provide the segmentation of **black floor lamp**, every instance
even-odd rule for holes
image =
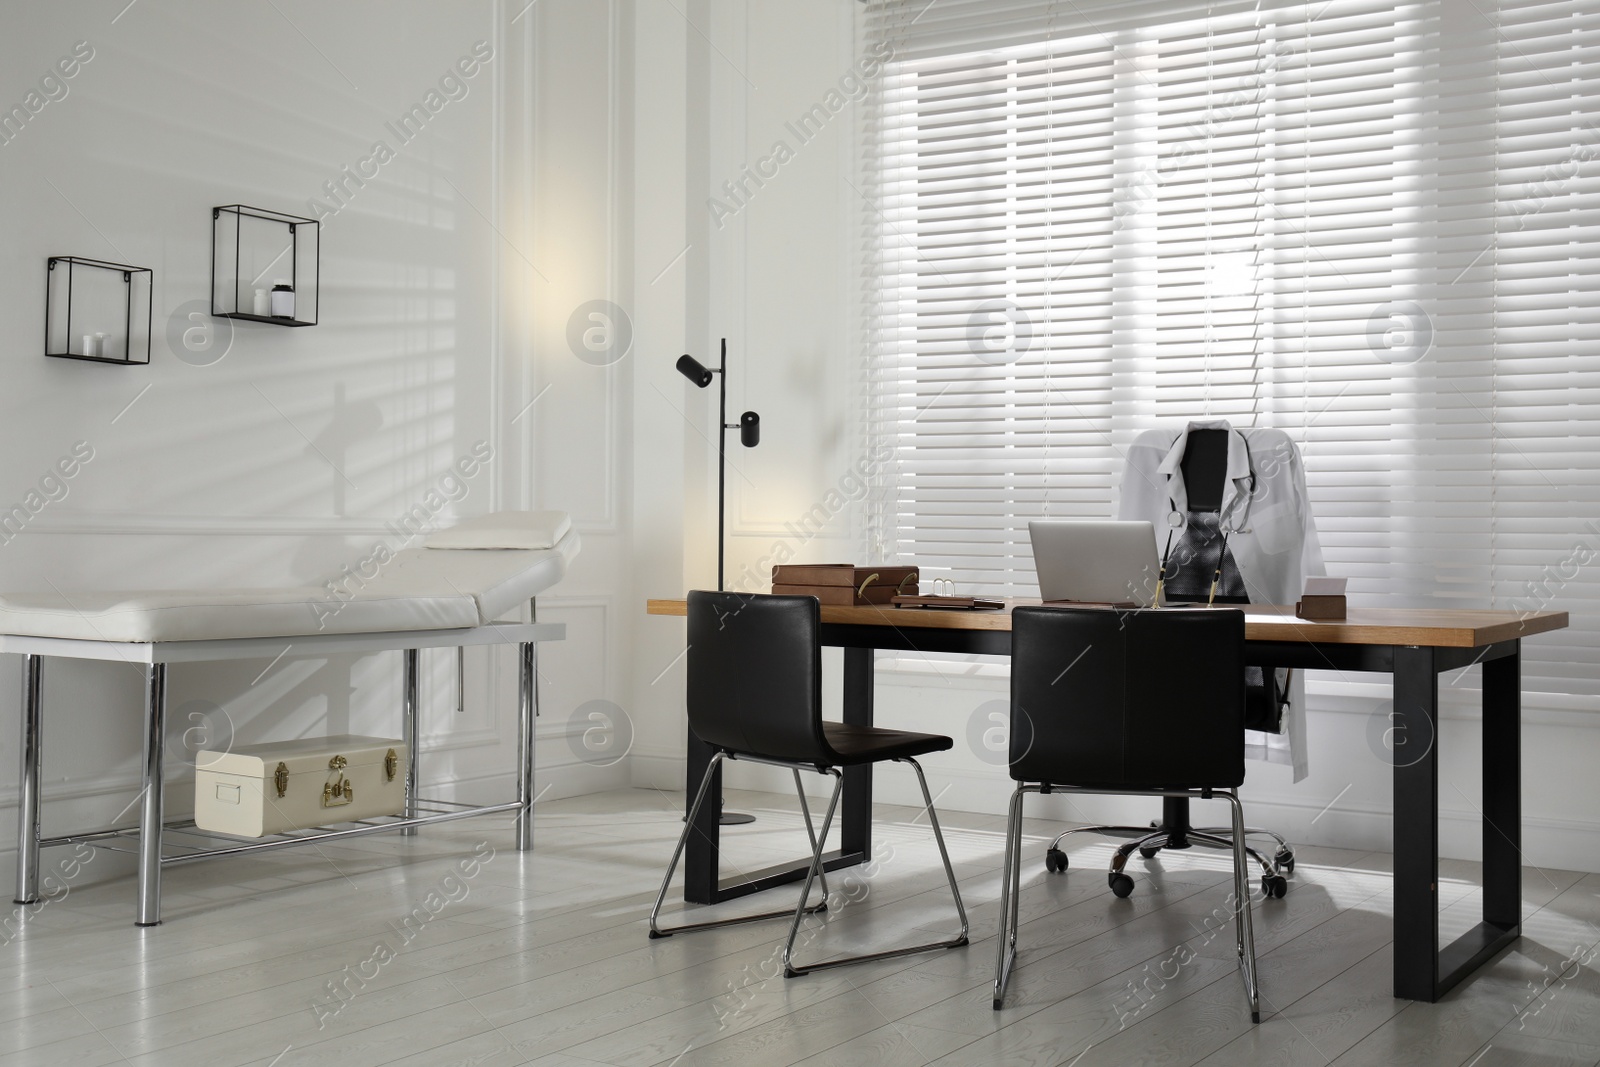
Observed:
[[[682,355],[676,363],[677,370],[698,388],[707,388],[715,375],[719,376],[719,426],[718,445],[719,467],[717,553],[717,590],[725,590],[725,495],[726,473],[726,435],[728,430],[739,429],[741,445],[754,448],[760,439],[760,416],[754,411],[745,411],[736,423],[727,423],[727,340],[723,338],[720,345],[720,366],[713,369],[707,368],[689,354]],[[736,825],[754,822],[755,816],[744,813],[720,811],[719,825]]]

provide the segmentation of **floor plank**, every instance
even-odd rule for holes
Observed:
[[[787,922],[762,922],[650,941],[643,922],[680,827],[681,794],[623,790],[540,805],[533,855],[512,850],[509,818],[431,826],[415,838],[377,836],[327,847],[172,869],[164,889],[167,924],[143,932],[130,926],[132,885],[125,863],[94,863],[65,899],[19,912],[0,946],[0,1067],[108,1064],[285,1067],[335,1061],[346,1067],[655,1067],[733,1064],[913,1067],[929,1064],[1100,1064],[1487,1067],[1600,1063],[1600,876],[1528,867],[1523,873],[1524,937],[1437,1005],[1396,1001],[1392,995],[1392,856],[1302,845],[1286,900],[1253,899],[1264,1021],[1251,1025],[1235,959],[1229,856],[1203,848],[1129,861],[1137,888],[1128,900],[1110,895],[1104,872],[1116,843],[1072,834],[1066,874],[1045,872],[1043,851],[1063,823],[1026,820],[1018,963],[1003,1011],[991,1009],[1004,823],[999,814],[942,815],[972,928],[967,948],[782,979],[777,961]],[[802,929],[803,959],[948,936],[955,914],[925,822],[915,807],[877,805],[875,869],[834,875],[834,907]],[[729,791],[729,803],[759,819],[726,835],[729,869],[757,867],[801,854],[806,838],[793,797]],[[1471,925],[1481,905],[1478,864],[1441,862],[1441,934]],[[712,909],[669,907],[703,916],[792,906],[794,888]],[[495,850],[469,879],[456,866],[477,847]]]

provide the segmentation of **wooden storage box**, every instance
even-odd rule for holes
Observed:
[[[915,595],[918,591],[919,572],[916,566],[856,566],[848,564],[774,565],[772,575],[772,593],[777,594],[813,595],[824,605],[889,604],[895,595]]]
[[[240,747],[227,752],[203,750],[196,754],[195,824],[199,829],[250,838],[379,816],[400,814],[404,810],[405,746],[401,739],[347,735],[335,735]]]

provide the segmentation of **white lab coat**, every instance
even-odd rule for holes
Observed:
[[[1221,513],[1222,525],[1232,530],[1227,540],[1252,604],[1292,605],[1301,597],[1306,577],[1326,573],[1307,494],[1303,464],[1296,444],[1281,430],[1260,428],[1234,429],[1227,421],[1211,420],[1141,433],[1129,448],[1119,500],[1118,519],[1152,521],[1164,542],[1170,513],[1187,513],[1187,496],[1180,467],[1190,429],[1224,429],[1229,431],[1227,470]],[[1294,671],[1282,735],[1247,732],[1247,753],[1253,758],[1293,764],[1295,782],[1307,775],[1304,672]]]

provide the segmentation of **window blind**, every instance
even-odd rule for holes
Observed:
[[[1571,612],[1572,628],[1528,642],[1523,669],[1557,692],[1594,695],[1600,687],[1600,491],[1600,116],[1600,8],[1574,0],[1503,0],[1499,5],[1494,193],[1498,208],[1493,253],[1493,322],[1494,370],[1487,410],[1496,431],[1489,442],[1494,489],[1492,578],[1498,603],[1523,607],[1556,607]]]
[[[1600,21],[1576,0],[1327,1],[1313,4],[1078,3],[872,0],[865,27],[895,54],[865,113],[868,399],[870,433],[895,452],[871,498],[871,552],[909,560],[971,592],[1035,593],[1027,520],[1110,515],[1125,447],[1140,430],[1206,416],[1283,429],[1301,443],[1328,566],[1366,603],[1571,609],[1574,629],[1530,643],[1523,665],[1529,689],[1600,696],[1592,597],[1600,597],[1600,419],[1594,226],[1600,218],[1597,58]]]

